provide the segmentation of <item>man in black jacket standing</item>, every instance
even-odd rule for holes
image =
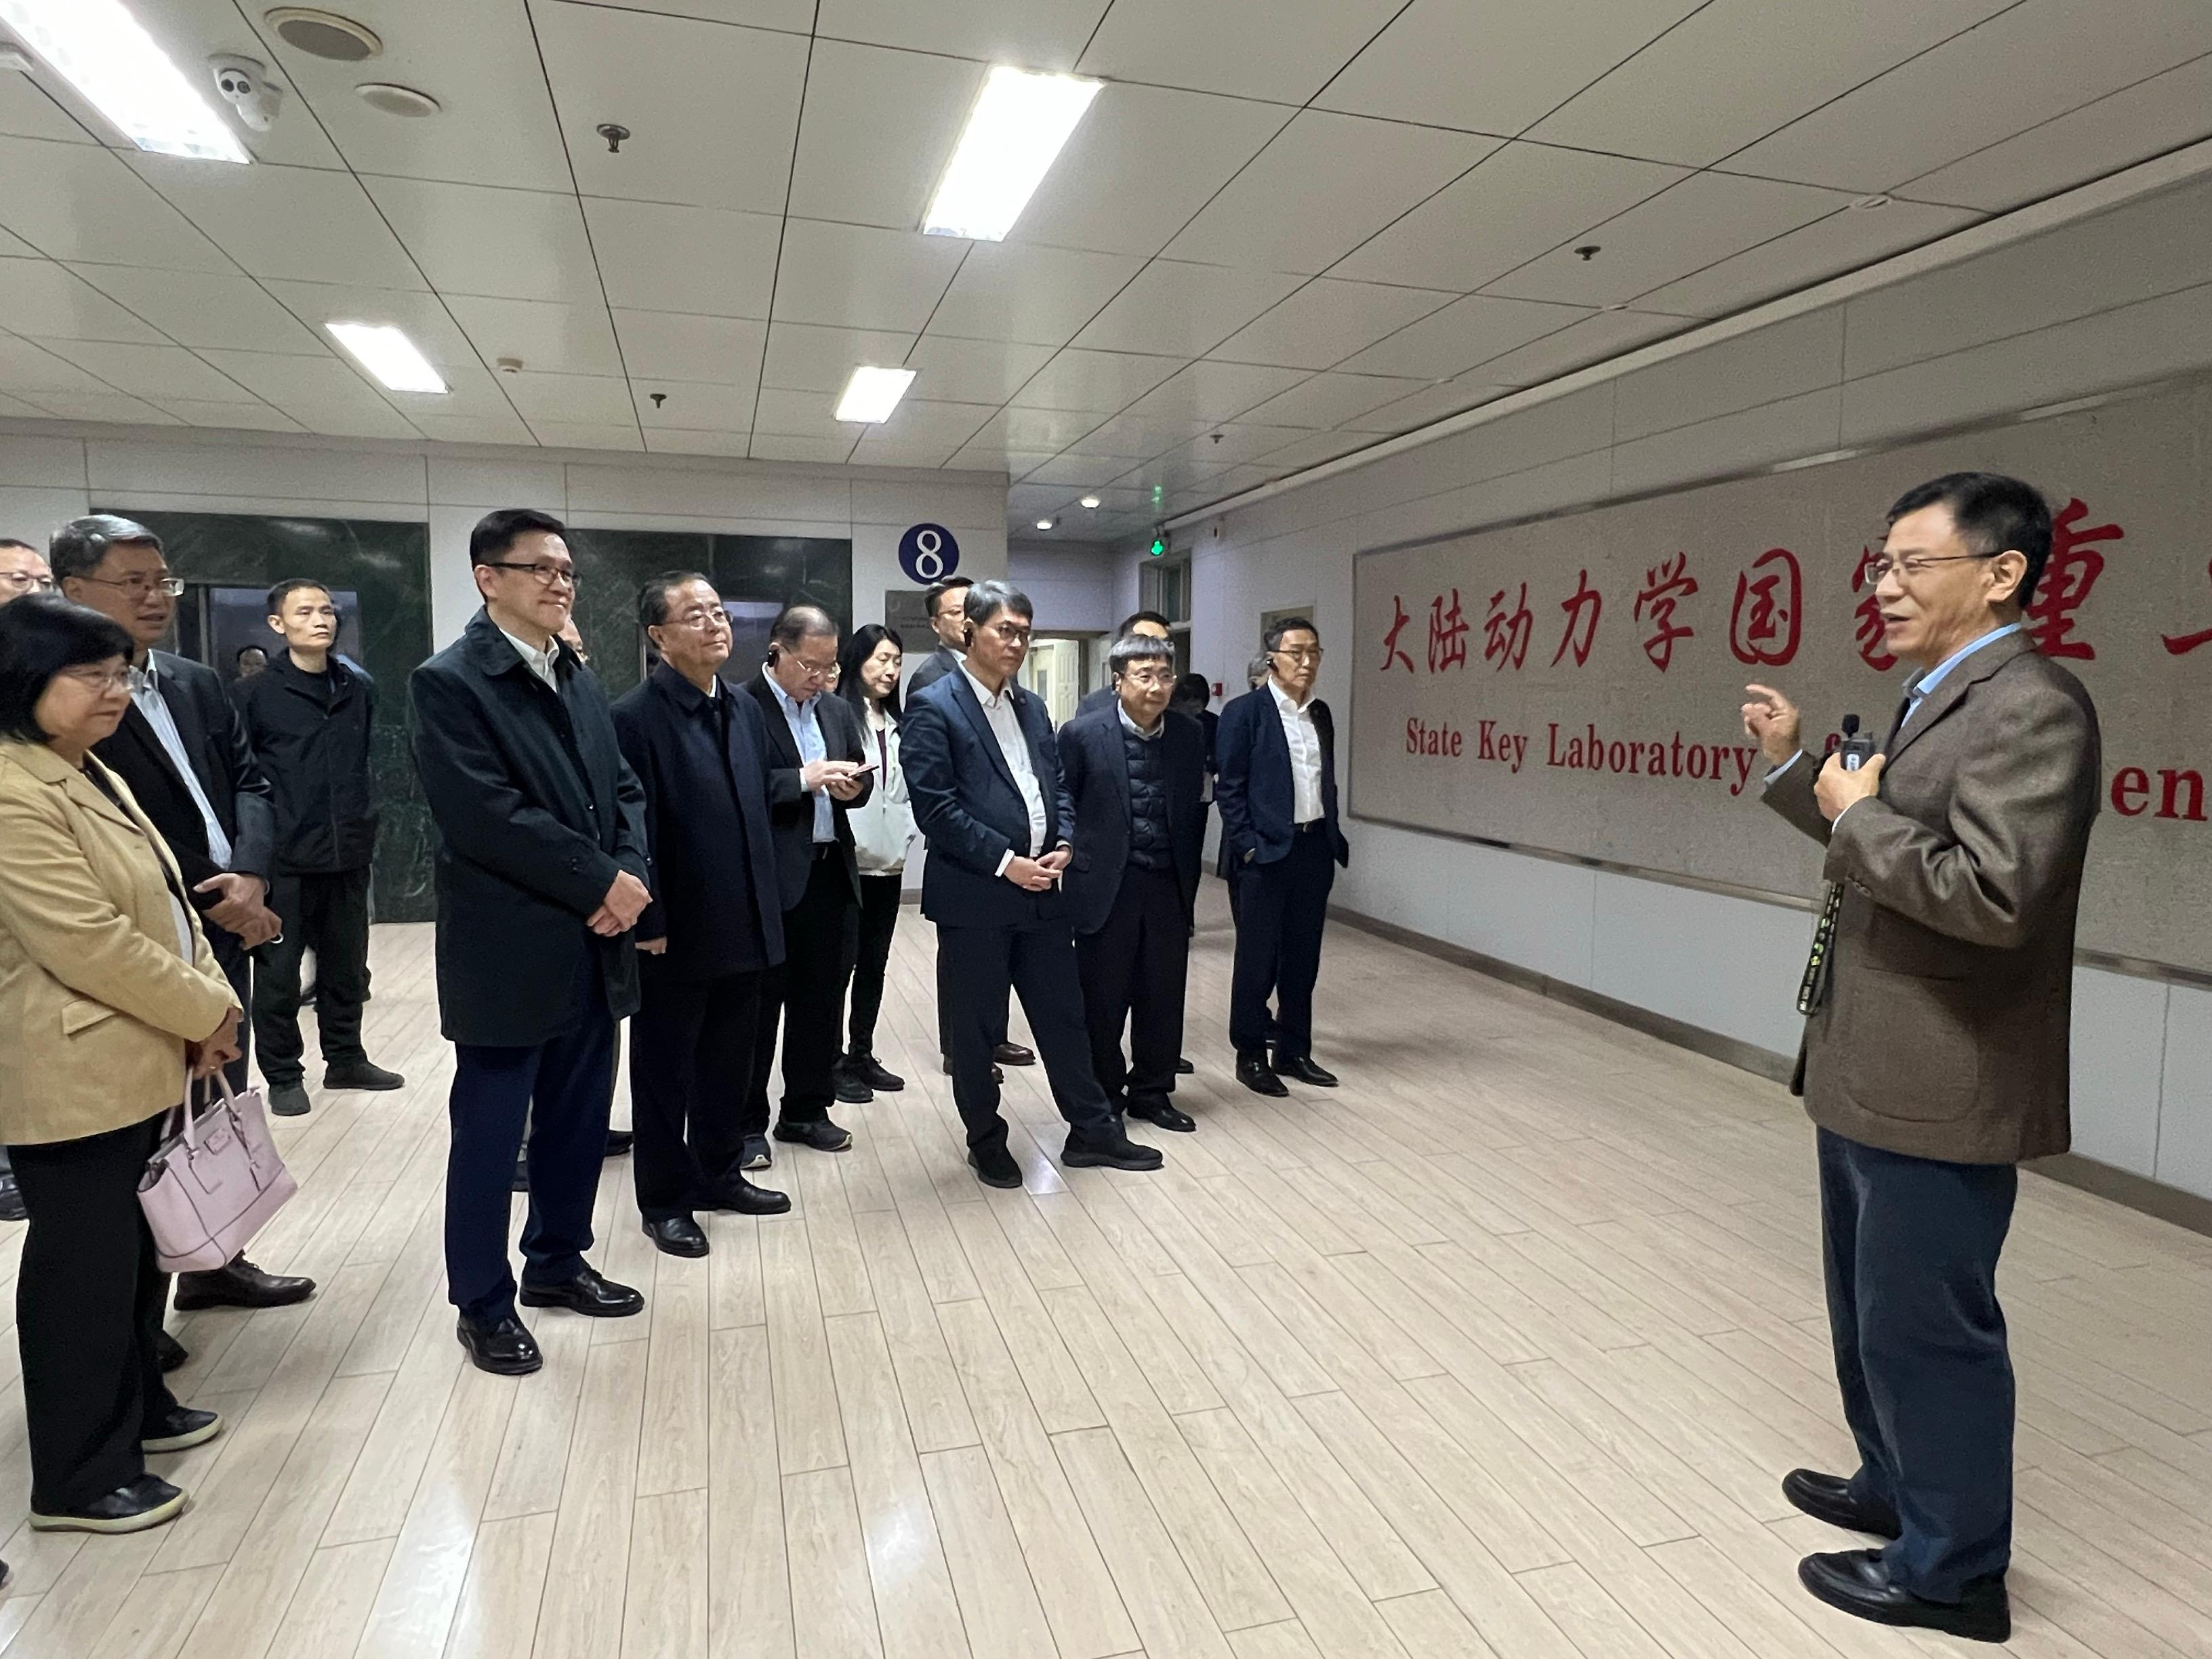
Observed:
[[[767,739],[769,793],[786,957],[763,988],[745,1125],[744,1168],[769,1166],[769,1087],[780,1018],[783,1027],[783,1091],[775,1133],[775,1139],[836,1152],[850,1147],[851,1134],[828,1117],[842,1050],[842,1025],[845,993],[857,957],[860,888],[848,808],[866,799],[872,788],[865,735],[849,702],[824,694],[837,662],[838,631],[833,618],[816,605],[788,605],[772,624],[766,662],[745,688],[760,708]]]
[[[631,930],[650,899],[642,793],[619,748],[604,691],[557,636],[571,610],[576,574],[560,520],[530,508],[488,514],[471,532],[471,574],[485,604],[458,640],[414,672],[415,758],[437,830],[437,978],[443,1033],[457,1048],[444,1231],[449,1297],[459,1310],[457,1336],[480,1369],[511,1376],[538,1370],[542,1355],[516,1313],[517,1286],[507,1257],[508,1194],[527,1117],[530,1205],[520,1302],[606,1318],[641,1312],[641,1294],[605,1279],[585,1262],[611,1098],[616,1023],[637,1009],[637,973]]]
[[[331,592],[317,581],[295,577],[272,586],[266,602],[267,620],[285,644],[263,671],[233,688],[256,755],[272,787],[276,824],[271,900],[288,930],[262,950],[252,1013],[272,1111],[285,1116],[307,1113],[299,1018],[302,953],[312,948],[317,962],[317,1022],[327,1089],[397,1090],[405,1079],[369,1062],[361,1036],[362,1010],[368,995],[369,884],[377,826],[368,764],[377,689],[367,673],[334,654],[341,620]]]
[[[1073,929],[1094,1071],[1101,1086],[1128,1115],[1179,1133],[1195,1129],[1195,1121],[1171,1103],[1182,1041],[1191,922],[1203,849],[1205,753],[1202,727],[1166,708],[1175,685],[1172,647],[1164,640],[1127,634],[1109,653],[1115,702],[1072,720],[1058,734],[1060,757],[1074,810],[1074,854],[1064,879],[1067,913]],[[1125,1065],[1121,1042],[1125,1023],[1129,1030],[1129,1060]]]
[[[256,763],[242,724],[214,670],[152,647],[168,634],[184,583],[169,570],[159,538],[143,524],[106,514],[69,522],[52,538],[49,562],[64,596],[100,611],[122,625],[134,641],[131,707],[118,731],[94,750],[123,779],[172,849],[210,943],[242,1007],[252,1006],[252,951],[280,935],[283,925],[266,902],[273,830],[269,786]],[[267,1274],[241,1256],[220,1270],[179,1275],[175,1304],[185,1310],[222,1305],[264,1308],[299,1302],[314,1292],[311,1279]],[[240,1055],[223,1073],[234,1090],[248,1086],[246,1038],[240,1031]],[[169,1348],[164,1363],[182,1364],[180,1349]]]
[[[757,702],[721,684],[718,671],[731,652],[730,623],[720,597],[703,574],[677,570],[649,579],[639,593],[638,620],[661,660],[611,710],[619,741],[643,792],[653,898],[637,923],[641,1002],[631,1026],[631,1091],[637,1199],[645,1231],[665,1253],[697,1258],[710,1248],[694,1212],[703,1207],[761,1216],[788,1211],[788,1197],[749,1183],[742,1173],[745,1103],[751,1086],[763,980],[784,957],[782,915],[766,787],[766,732]]]
[[[939,678],[958,667],[964,657],[969,634],[963,608],[965,592],[973,584],[968,577],[949,577],[931,584],[924,592],[925,604],[932,629],[939,641],[935,648],[910,671],[905,693],[908,699]]]

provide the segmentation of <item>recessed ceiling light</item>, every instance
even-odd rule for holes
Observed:
[[[1036,521],[1036,527],[1041,531],[1051,531],[1054,526],[1054,521],[1049,518],[1043,518]]]
[[[443,394],[449,391],[447,384],[405,333],[397,326],[356,322],[333,322],[325,324],[326,330],[358,362],[386,388],[397,392]]]
[[[915,370],[864,367],[854,369],[836,410],[836,418],[842,422],[878,423],[888,419],[915,378]]]
[[[439,113],[441,106],[436,99],[418,90],[393,83],[366,82],[354,88],[357,96],[372,107],[386,113],[409,118],[420,118]]]
[[[351,19],[318,9],[301,7],[280,7],[265,13],[265,21],[284,43],[307,54],[331,61],[359,62],[381,54],[382,40],[368,27]]]
[[[0,0],[0,21],[28,49],[63,77],[139,149],[160,154],[246,164],[252,158],[228,125],[119,0]]]
[[[1080,504],[1085,509],[1096,510],[1101,506],[1100,498],[1095,495],[1085,495],[1080,499]]]
[[[924,233],[997,241],[1006,236],[1097,93],[1102,83],[1068,76],[1030,73],[1000,65],[992,69],[924,221]]]

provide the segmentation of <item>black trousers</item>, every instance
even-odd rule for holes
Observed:
[[[531,1047],[455,1044],[455,1074],[449,1100],[451,1130],[444,1231],[449,1299],[467,1317],[489,1322],[514,1313],[516,1285],[507,1252],[510,1195],[526,1121],[530,1211],[521,1240],[526,1279],[548,1285],[574,1279],[585,1265],[582,1253],[592,1244],[592,1216],[603,1158],[612,1092],[616,1026],[607,1009],[597,950],[585,951],[559,1036]]]
[[[1093,1073],[1082,1011],[1082,992],[1070,927],[1057,914],[1012,927],[938,927],[939,979],[949,1024],[954,1095],[971,1147],[1005,1146],[1008,1128],[1000,1114],[1000,1086],[992,1079],[992,1050],[1006,1032],[1009,990],[1019,994],[1058,1110],[1074,1130],[1102,1134],[1112,1127],[1117,1116]]]
[[[1825,1269],[1833,1350],[1845,1413],[1863,1461],[1852,1481],[1854,1495],[1897,1514],[1902,1534],[1882,1551],[1892,1582],[1930,1601],[1957,1601],[1967,1580],[2007,1571],[2012,1520],[2014,1382],[1995,1278],[2018,1190],[2015,1166],[1949,1164],[1881,1151],[1821,1129],[1818,1135]]]
[[[854,1057],[872,1056],[875,1031],[884,988],[888,961],[901,908],[902,874],[862,874],[860,879],[861,896],[858,921],[857,954],[851,981],[848,1052]]]
[[[301,957],[310,949],[317,958],[317,1022],[325,1066],[365,1061],[361,1031],[363,1006],[369,994],[369,868],[274,878],[268,900],[285,924],[282,939],[260,948],[252,1008],[264,1075],[273,1087],[300,1083],[304,1048],[299,1024]]]
[[[661,957],[641,953],[641,1001],[631,1027],[630,1085],[636,1194],[640,1212],[646,1219],[664,1219],[712,1207],[717,1190],[739,1174],[746,1098],[753,1079],[763,972],[744,972],[704,980],[681,978],[670,971]]]
[[[198,919],[219,967],[230,985],[240,1009],[250,1012],[253,1007],[253,959],[238,936],[216,924],[203,913]],[[252,1054],[252,1021],[250,1018],[240,1020],[238,1034],[240,1058],[224,1066],[223,1073],[234,1092],[248,1088]]]
[[[1118,1103],[1128,1097],[1165,1096],[1173,1092],[1182,1038],[1189,941],[1189,917],[1173,872],[1146,870],[1132,866],[1126,869],[1107,921],[1097,933],[1076,937],[1076,949],[1094,1074],[1105,1094]],[[1125,1023],[1129,1031],[1129,1060],[1124,1064],[1121,1042]]]
[[[1274,1046],[1284,1058],[1310,1056],[1312,994],[1318,974],[1328,901],[1335,870],[1326,832],[1318,822],[1296,834],[1288,854],[1273,863],[1246,863],[1234,878],[1238,926],[1233,970],[1230,1036],[1238,1054],[1261,1052],[1269,1045],[1268,998],[1272,992],[1276,1005]]]
[[[17,1277],[16,1314],[32,1469],[31,1508],[42,1515],[77,1510],[145,1473],[139,1445],[148,1423],[161,1419],[176,1404],[161,1378],[155,1344],[169,1290],[137,1197],[139,1182],[167,1115],[157,1115],[137,1124],[78,1139],[12,1147],[14,1167],[29,1217]]]
[[[765,975],[761,993],[753,1065],[743,1132],[750,1135],[765,1134],[769,1121],[769,1087],[775,1052],[779,1019],[783,1029],[781,1121],[791,1125],[823,1121],[835,1097],[835,1070],[842,1053],[840,1032],[846,990],[858,951],[859,909],[838,848],[832,845],[812,860],[808,884],[799,903],[782,915],[787,961]]]

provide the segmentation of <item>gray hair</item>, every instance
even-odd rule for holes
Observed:
[[[772,623],[769,635],[770,642],[783,648],[795,650],[802,640],[808,637],[836,637],[840,632],[835,620],[823,609],[811,604],[795,603],[787,605]]]
[[[1129,665],[1139,661],[1165,661],[1172,663],[1174,653],[1171,642],[1142,635],[1127,635],[1113,642],[1109,653],[1109,665],[1114,678],[1119,679]]]
[[[994,579],[976,583],[968,587],[963,602],[963,616],[971,627],[980,627],[1004,610],[1034,622],[1034,609],[1029,596],[1006,581]]]
[[[100,514],[71,520],[55,533],[51,542],[48,561],[57,586],[67,579],[86,577],[103,562],[110,548],[118,544],[145,543],[161,551],[161,541],[151,530],[136,521],[113,514]]]
[[[1255,688],[1271,676],[1272,665],[1269,653],[1263,652],[1254,656],[1248,664],[1247,678],[1249,685]]]

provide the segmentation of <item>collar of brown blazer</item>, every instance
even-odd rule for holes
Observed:
[[[11,742],[7,751],[28,775],[40,781],[62,788],[77,805],[147,836],[167,860],[168,848],[141,812],[121,809],[108,795],[43,743]],[[132,801],[127,787],[95,757],[88,756],[88,765],[98,767],[124,801]]]
[[[2008,662],[2035,649],[2032,637],[2024,631],[2002,638],[1977,650],[1955,665],[1913,713],[1893,744],[1884,764],[1893,764],[1898,756],[1964,700],[1972,686],[1990,678]]]

